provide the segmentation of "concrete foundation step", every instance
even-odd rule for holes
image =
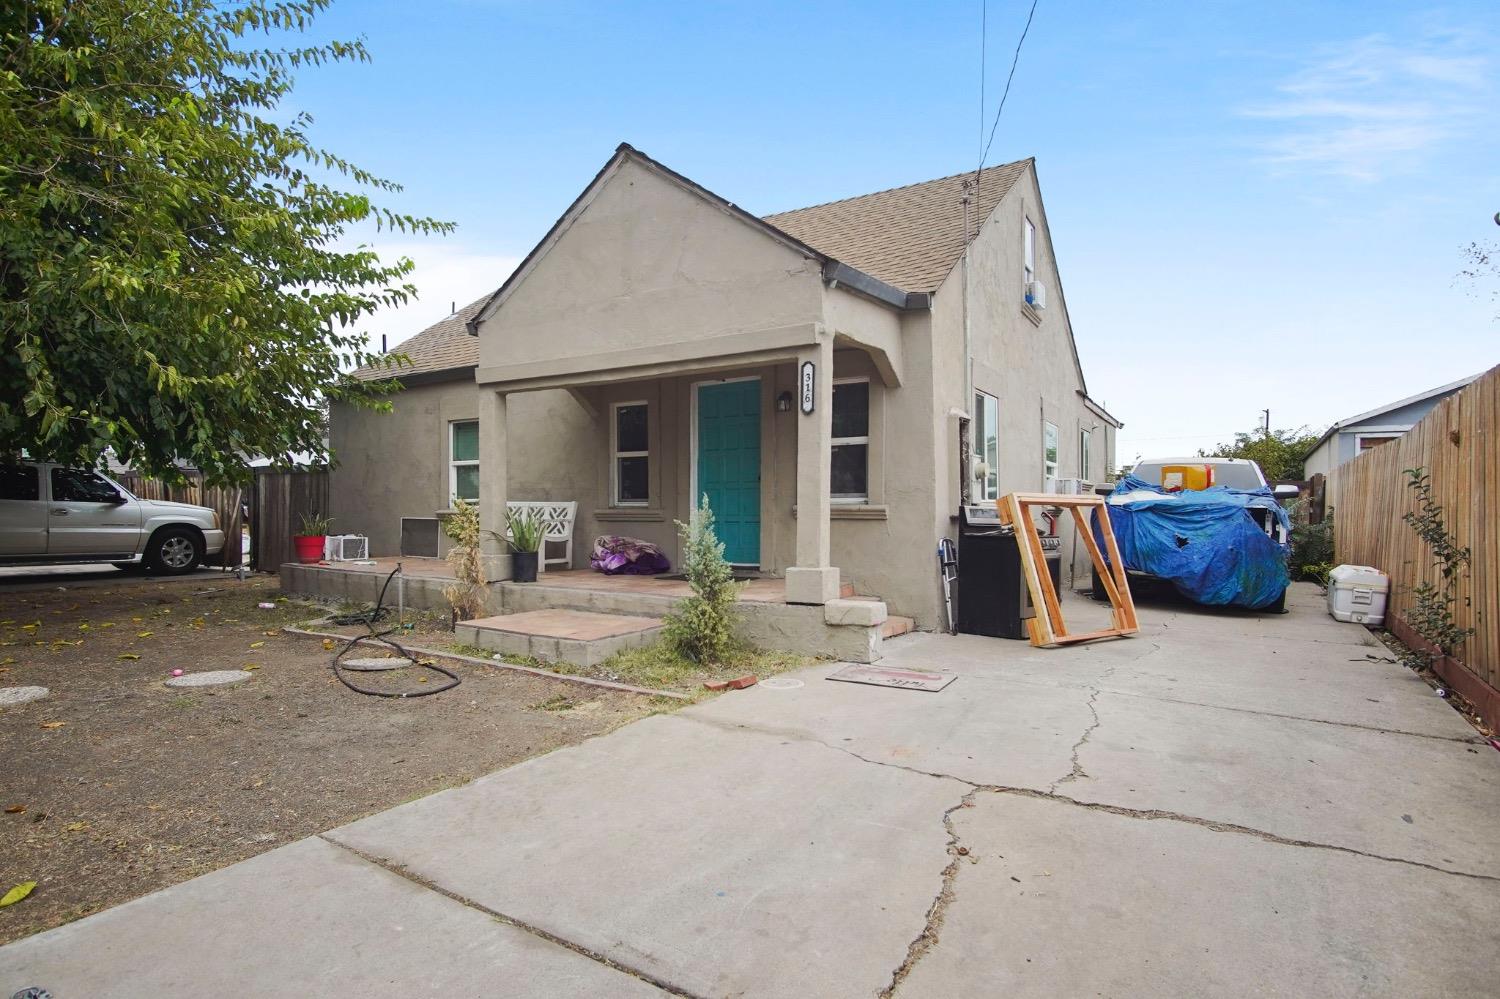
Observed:
[[[915,628],[915,621],[909,617],[892,615],[887,617],[886,621],[881,626],[882,639],[889,639],[912,632]]]
[[[502,653],[553,662],[565,662],[583,666],[594,666],[619,651],[649,645],[659,637],[663,626],[660,618],[601,613],[569,609],[543,609],[458,622],[454,635],[461,642]]]

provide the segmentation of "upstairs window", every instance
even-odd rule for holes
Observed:
[[[647,506],[649,501],[649,422],[647,402],[641,401],[614,404],[612,425],[612,503],[616,506]]]
[[[479,466],[479,421],[463,421],[450,423],[450,500],[456,498],[472,503],[478,502],[480,485]]]
[[[984,500],[998,499],[998,399],[983,392],[976,392],[974,404],[974,438],[973,445],[975,460],[984,464],[986,468],[984,476],[977,481],[979,499]]]
[[[841,503],[862,503],[868,501],[869,413],[869,380],[836,380],[833,386],[831,499]]]
[[[1035,226],[1027,217],[1024,221],[1023,274],[1023,294],[1035,277],[1035,263],[1036,235]]]
[[[1045,422],[1043,437],[1043,492],[1052,492],[1058,475],[1059,461],[1059,436],[1058,427],[1053,423]]]

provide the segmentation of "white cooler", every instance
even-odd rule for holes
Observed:
[[[1374,567],[1347,564],[1335,567],[1330,573],[1327,595],[1329,613],[1336,620],[1374,626],[1383,623],[1390,585],[1388,576]]]

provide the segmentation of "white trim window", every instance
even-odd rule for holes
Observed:
[[[450,482],[449,493],[450,501],[456,498],[472,503],[478,502],[480,489],[479,424],[477,420],[450,422],[449,460]]]
[[[867,503],[869,498],[869,442],[870,384],[867,378],[834,379],[833,391],[831,457],[831,500],[836,503],[847,504]]]
[[[650,498],[649,410],[647,401],[630,401],[613,404],[611,424],[611,504],[618,507],[648,506]]]
[[[999,497],[998,474],[999,453],[998,446],[998,398],[976,390],[974,402],[974,428],[972,445],[976,463],[984,465],[984,473],[977,481],[978,498],[982,500],[994,500]]]
[[[1036,228],[1028,216],[1024,221],[1023,252],[1023,294],[1035,277]]]
[[[1092,433],[1092,429],[1080,428],[1079,435],[1079,478],[1085,481],[1092,481],[1090,476]]]
[[[1044,422],[1043,433],[1043,492],[1053,492],[1058,475],[1059,463],[1059,434],[1058,427],[1050,422]]]
[[[1405,435],[1401,433],[1360,433],[1355,435],[1355,453],[1356,457],[1374,448],[1398,439]]]

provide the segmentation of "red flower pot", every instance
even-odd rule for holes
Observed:
[[[325,536],[317,536],[295,535],[293,539],[298,561],[303,564],[315,564],[322,560],[324,551]]]

